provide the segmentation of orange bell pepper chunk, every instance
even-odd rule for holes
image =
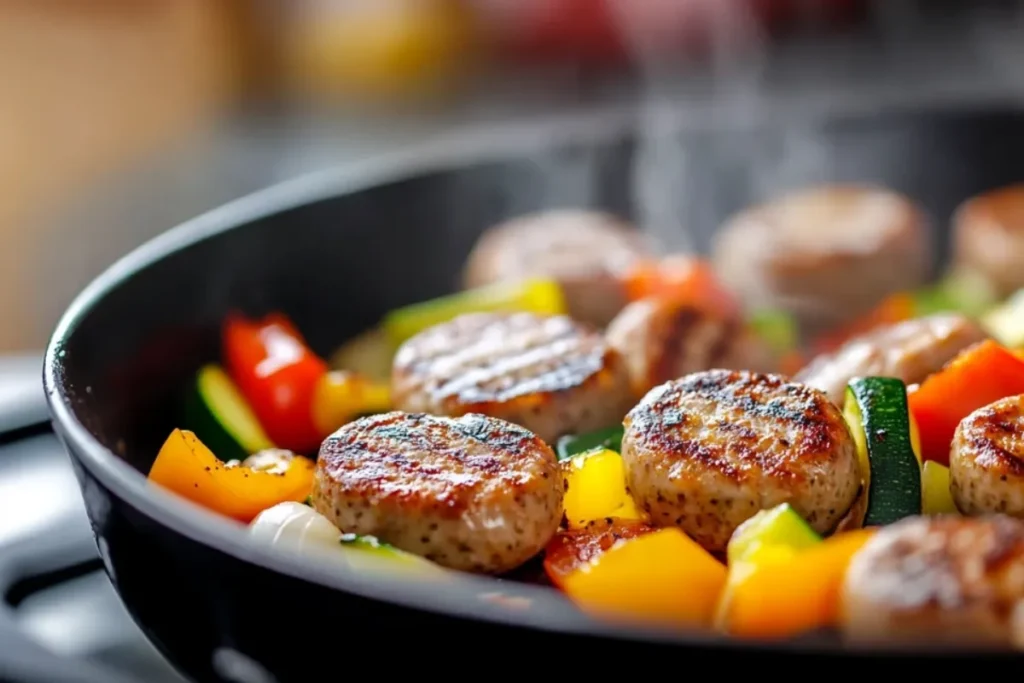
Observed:
[[[656,531],[656,528],[636,519],[616,518],[608,518],[591,522],[582,528],[559,531],[546,547],[543,565],[547,576],[556,587],[563,588],[565,578],[580,568],[590,563],[620,542]]]
[[[746,577],[733,586],[723,620],[727,631],[735,636],[766,639],[785,638],[818,628],[834,625],[838,617],[841,586],[849,561],[874,533],[874,529],[860,529],[831,537],[783,561],[762,563],[751,568]]]
[[[942,370],[925,379],[916,390],[908,395],[909,409],[919,428],[922,458],[948,465],[950,445],[958,424],[972,412],[1005,397],[1024,394],[1024,360],[992,340],[987,340],[964,350]]]
[[[814,347],[816,353],[828,353],[836,350],[846,342],[854,337],[868,333],[877,328],[887,325],[899,323],[915,317],[917,308],[914,296],[909,293],[898,293],[889,296],[871,311],[850,323],[824,335],[815,342]]]
[[[646,621],[676,626],[710,626],[720,593],[725,585],[727,574],[726,567],[680,530],[673,528],[666,528],[618,543],[591,562],[562,579],[563,591],[582,609],[598,616],[634,621]]]
[[[738,315],[740,307],[736,297],[721,284],[710,264],[696,257],[678,255],[656,260],[642,260],[632,265],[621,277],[628,300],[633,301],[653,297],[665,297],[674,298],[727,315]]]
[[[220,460],[190,431],[175,429],[164,443],[149,473],[149,480],[211,510],[241,522],[248,523],[264,510],[283,502],[302,502],[311,493],[315,463],[305,457],[295,456],[284,473],[254,470],[243,466],[230,467]]]

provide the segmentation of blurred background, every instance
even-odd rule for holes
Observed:
[[[662,101],[680,118],[717,112],[755,119],[775,102],[799,112],[865,110],[933,100],[1014,100],[1024,93],[1024,11],[1018,2],[860,0],[7,0],[0,4],[0,181],[0,227],[7,247],[0,252],[0,351],[39,349],[73,294],[121,254],[159,232],[231,199],[296,175],[367,158],[477,125],[498,129],[509,122]]]

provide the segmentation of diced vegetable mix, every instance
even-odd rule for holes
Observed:
[[[922,458],[948,465],[950,445],[955,431],[960,422],[972,412],[1004,397],[1024,394],[1024,361],[994,341],[987,340],[965,350],[943,369],[927,378],[909,397],[909,408],[920,429]]]
[[[563,524],[542,553],[544,570],[551,583],[586,612],[623,621],[647,620],[675,627],[708,626],[739,637],[778,639],[837,625],[842,577],[851,559],[879,528],[910,516],[958,514],[950,489],[949,448],[956,426],[970,413],[997,400],[1024,393],[1024,349],[1024,333],[1024,291],[985,313],[981,320],[995,339],[965,349],[951,362],[913,388],[892,377],[861,377],[850,380],[843,412],[857,448],[863,484],[862,494],[837,532],[821,537],[788,503],[757,512],[734,531],[724,558],[718,559],[677,528],[657,528],[633,500],[621,451],[624,431],[620,424],[593,433],[565,436],[554,445],[564,482]],[[186,403],[185,428],[172,431],[148,474],[151,481],[202,506],[250,526],[252,538],[290,551],[330,556],[347,570],[373,572],[394,569],[424,576],[445,574],[437,564],[372,537],[345,534],[316,510],[311,495],[316,453],[323,438],[362,415],[390,411],[389,366],[396,347],[419,331],[467,312],[524,310],[540,314],[562,314],[567,309],[560,287],[552,280],[531,280],[474,290],[395,310],[375,329],[350,341],[328,363],[313,352],[290,320],[277,313],[255,320],[232,314],[223,326],[223,366],[209,363],[198,372]],[[894,294],[861,320],[816,342],[820,349],[834,349],[855,334],[939,310],[981,311],[992,302],[991,291],[962,273],[921,292]],[[706,263],[695,259],[677,258],[639,263],[622,277],[629,298],[678,297],[721,311],[740,312],[730,294],[720,287]],[[759,310],[746,315],[747,325],[783,359],[801,361],[795,322],[782,311]]]
[[[149,473],[149,480],[179,495],[230,518],[247,523],[265,509],[282,502],[304,500],[309,494],[312,485],[314,461],[295,455],[285,473],[263,472],[244,466],[230,466],[219,459],[191,432],[175,429],[161,449]]]

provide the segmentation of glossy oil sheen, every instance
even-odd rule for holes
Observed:
[[[632,140],[612,133],[599,144],[559,147],[541,139],[536,144],[553,163],[539,163],[537,154],[401,178],[359,191],[272,213],[176,252],[133,274],[123,285],[101,295],[67,339],[55,339],[57,388],[78,418],[105,446],[145,473],[165,436],[180,422],[185,389],[203,363],[217,358],[219,321],[232,309],[253,315],[285,310],[321,354],[374,323],[389,309],[455,290],[460,269],[478,234],[489,225],[523,212],[577,202],[545,191],[561,184],[559,159],[583,159],[580,170],[605,209],[628,216],[635,213],[629,194]],[[247,678],[233,678],[227,669],[244,670],[250,656],[279,681],[309,681],[392,654],[438,646],[431,659],[407,661],[426,670],[465,666],[479,654],[469,641],[494,644],[496,656],[529,673],[521,658],[559,650],[572,654],[565,667],[603,666],[612,647],[616,658],[643,657],[645,664],[677,665],[681,658],[722,657],[721,649],[619,642],[515,628],[513,614],[508,625],[466,621],[440,613],[417,612],[365,599],[248,563],[173,531],[100,483],[82,460],[82,447],[58,424],[72,455],[107,570],[136,620],[171,660],[199,681],[262,680],[250,670]],[[812,131],[825,153],[786,181],[794,186],[840,180],[885,184],[920,201],[933,217],[941,257],[947,246],[946,220],[959,201],[974,193],[1017,180],[1024,149],[1020,114],[1000,113],[889,117],[831,122]],[[695,155],[686,176],[696,179],[689,191],[719,220],[761,197],[764,185],[744,160],[752,157],[783,160],[790,138],[801,133],[795,126],[717,135],[696,132],[685,142]],[[733,663],[783,661],[789,654],[736,648],[727,655]],[[714,221],[694,228],[697,245],[706,247]]]

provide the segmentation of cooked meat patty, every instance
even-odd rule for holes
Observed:
[[[314,508],[346,533],[369,535],[453,569],[495,574],[511,571],[541,551],[557,529],[562,517],[563,484],[555,454],[543,441],[522,427],[481,415],[468,415],[455,419],[397,412],[363,418],[344,426],[326,440],[320,449],[312,496]]]
[[[562,285],[570,315],[574,318],[601,327],[605,326],[628,301],[616,273],[637,259],[651,255],[642,235],[631,224],[606,213],[582,210],[554,210],[520,217],[491,228],[482,235],[468,259],[465,272],[466,287],[476,287],[500,281],[519,280],[528,277],[551,277]]]
[[[1021,644],[1024,589],[1024,524],[1006,516],[972,518],[946,517],[913,517],[883,528],[854,556],[848,568],[842,590],[842,628],[849,640],[879,647],[898,647],[912,644],[948,648],[1004,647]]]
[[[712,370],[692,374],[653,389],[626,417],[622,451],[630,490],[638,505],[649,513],[654,524],[677,526],[712,552],[723,552],[735,528],[759,511],[787,502],[819,532],[830,532],[853,504],[862,482],[854,442],[842,414],[821,392],[774,375],[740,371]]]
[[[402,345],[395,356],[392,378],[392,396],[395,406],[402,410],[453,416],[476,412],[501,418],[528,428],[549,443],[566,434],[587,433],[619,423],[632,404],[626,367],[618,353],[609,347],[601,335],[565,316],[544,317],[526,313],[486,313],[465,315],[422,332]]]
[[[774,370],[774,357],[767,345],[757,338],[738,320],[669,298],[650,298],[630,303],[612,322],[605,333],[608,341],[626,360],[634,393],[638,398],[657,385],[696,371],[718,368],[750,370],[768,372]]]
[[[995,402],[974,412],[962,421],[956,430],[950,453],[951,494],[958,508],[965,514],[1005,513],[1015,517],[1024,517],[1024,396],[1013,396]]]
[[[923,214],[909,199],[884,189],[842,185],[811,188],[746,210],[733,217],[717,232],[713,249],[714,262],[722,280],[751,308],[782,308],[794,314],[807,332],[819,331],[850,320],[868,311],[889,294],[916,288],[927,279],[931,252],[930,232]]]
[[[978,325],[962,315],[949,313],[929,316],[886,326],[850,340],[835,352],[820,355],[793,378],[798,381],[826,392],[835,403],[842,404],[846,387],[851,379],[858,376],[886,376],[899,378],[908,385],[918,383],[941,368],[967,347],[985,339],[987,335]]]
[[[976,196],[966,201],[959,207],[954,216],[953,259],[955,267],[984,275],[1000,297],[1008,295],[1024,286],[1024,184],[1016,184]]]

